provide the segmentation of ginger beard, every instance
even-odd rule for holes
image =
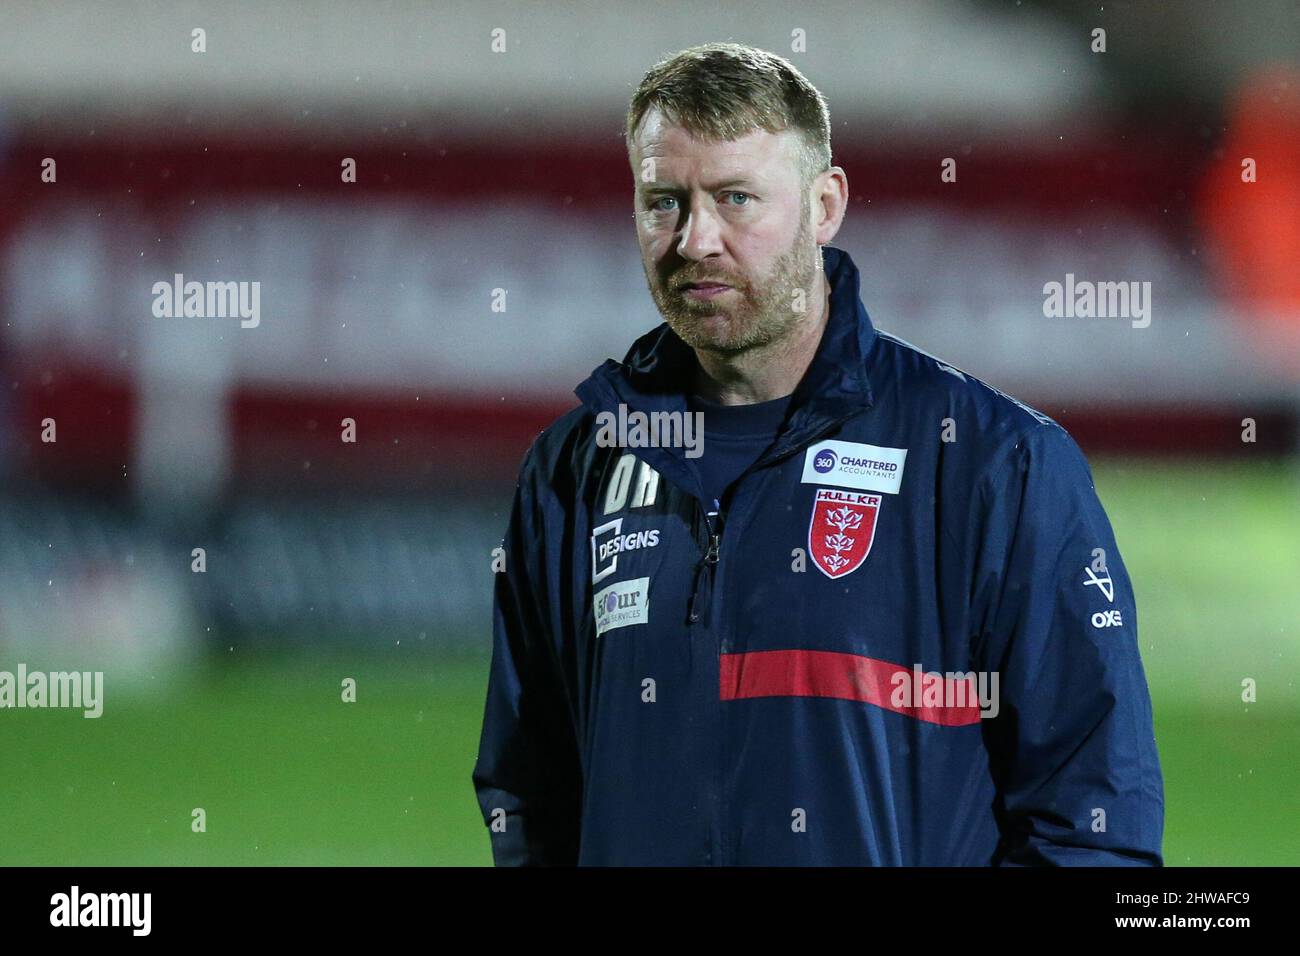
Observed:
[[[783,337],[806,312],[797,312],[794,307],[796,290],[803,289],[806,299],[811,296],[819,256],[809,220],[810,201],[805,193],[801,205],[800,227],[788,250],[774,261],[768,276],[755,280],[710,271],[704,264],[687,263],[668,279],[656,278],[649,264],[645,264],[651,294],[660,313],[676,334],[694,349],[734,353],[769,344]],[[681,287],[689,282],[716,281],[732,286],[732,290],[711,301],[689,297]]]

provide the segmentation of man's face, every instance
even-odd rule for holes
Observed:
[[[732,142],[707,143],[666,122],[656,109],[647,115],[632,143],[636,190],[635,207],[642,261],[652,296],[663,318],[686,343],[697,349],[733,353],[780,340],[814,304],[811,299],[819,258],[810,217],[810,197],[801,182],[797,134],[788,130],[776,135],[760,129]]]

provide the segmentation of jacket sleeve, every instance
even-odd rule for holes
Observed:
[[[495,574],[493,608],[493,647],[479,751],[472,777],[481,811],[489,832],[495,865],[572,865],[577,863],[581,800],[581,772],[574,726],[557,663],[547,599],[547,569],[544,507],[532,485],[539,478],[532,450],[522,466],[504,541],[505,568]]]
[[[1149,692],[1139,652],[1134,594],[1108,520],[1096,494],[1088,464],[1072,438],[1055,423],[1044,423],[1020,438],[988,486],[975,583],[980,629],[976,644],[976,667],[999,674],[999,712],[982,726],[998,793],[995,809],[1001,832],[995,865],[1161,866],[1164,799]]]

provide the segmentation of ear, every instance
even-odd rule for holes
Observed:
[[[818,175],[813,184],[813,205],[815,240],[818,245],[825,245],[831,242],[839,231],[847,210],[848,196],[847,177],[843,169],[837,166],[833,166]]]

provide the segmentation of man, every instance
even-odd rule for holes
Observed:
[[[636,341],[622,363],[607,361],[576,389],[583,404],[542,432],[523,462],[495,586],[494,651],[474,783],[497,864],[766,865],[1161,865],[1163,792],[1130,583],[1082,453],[1056,422],[873,326],[859,300],[859,271],[846,253],[829,247],[847,210],[847,177],[830,163],[829,115],[823,97],[785,59],[735,44],[707,44],[656,65],[633,97],[627,123],[639,243],[652,298],[667,322]],[[676,444],[611,426],[641,412],[649,422],[677,422]],[[686,440],[697,412],[704,420],[703,454]]]

